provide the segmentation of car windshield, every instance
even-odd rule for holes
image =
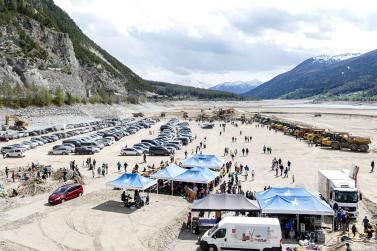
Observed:
[[[335,200],[338,202],[350,203],[354,203],[358,202],[358,197],[357,192],[352,192],[340,191],[336,191],[335,194]]]
[[[208,229],[208,234],[209,236],[213,234],[211,233],[213,233],[218,229],[218,225],[217,223],[214,227],[209,230]]]
[[[64,192],[68,189],[65,187],[61,187],[59,188],[52,193],[55,194],[61,194],[66,193]]]

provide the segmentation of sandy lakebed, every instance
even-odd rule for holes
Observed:
[[[246,158],[239,154],[234,160],[240,164],[248,164],[255,172],[255,180],[242,181],[243,190],[260,191],[266,186],[281,186],[304,187],[313,193],[317,193],[317,174],[319,169],[345,169],[357,164],[360,168],[358,185],[365,198],[360,204],[360,217],[367,215],[375,222],[377,199],[377,172],[370,173],[370,163],[373,159],[377,161],[376,145],[377,141],[377,105],[327,104],[314,104],[304,101],[293,101],[271,100],[272,101],[218,102],[189,101],[158,103],[149,103],[141,105],[116,105],[112,106],[100,105],[95,106],[55,107],[44,109],[23,109],[19,110],[1,109],[0,115],[15,113],[30,120],[31,127],[37,128],[48,125],[63,124],[113,117],[131,117],[133,112],[142,112],[147,116],[159,116],[161,112],[166,112],[168,116],[150,129],[157,133],[159,126],[171,117],[181,117],[183,111],[188,112],[190,117],[199,114],[201,109],[205,110],[232,107],[240,114],[251,114],[256,112],[322,128],[351,132],[355,135],[372,137],[371,150],[367,153],[328,150],[317,147],[310,147],[304,142],[278,132],[270,131],[265,128],[257,128],[253,125],[227,126],[226,131],[220,136],[219,122],[215,122],[215,128],[208,130],[201,129],[197,122],[191,121],[190,126],[197,139],[177,152],[176,159],[183,160],[185,149],[190,153],[206,136],[207,146],[202,153],[223,156],[225,146],[239,151],[246,146],[251,151]],[[109,174],[103,178],[91,178],[91,173],[85,169],[80,170],[85,177],[84,195],[80,198],[55,206],[48,206],[47,201],[48,193],[21,198],[17,197],[1,202],[8,205],[0,208],[0,250],[167,250],[199,250],[196,241],[197,237],[186,233],[183,226],[190,204],[181,197],[152,194],[150,204],[138,210],[125,209],[120,201],[120,192],[106,188],[105,183],[117,177],[116,163],[128,161],[129,166],[142,162],[142,157],[119,156],[120,149],[126,145],[131,145],[145,138],[152,138],[157,135],[150,135],[147,130],[142,130],[137,133],[124,138],[93,156],[100,163],[109,163]],[[61,142],[57,141],[29,151],[23,159],[0,159],[2,175],[5,166],[12,168],[30,165],[32,161],[51,165],[55,169],[68,166],[69,161],[75,160],[81,166],[88,156],[53,156],[46,154],[53,146]],[[285,164],[289,159],[292,163],[290,175],[294,174],[295,182],[290,178],[276,177],[271,169],[271,162],[274,157],[281,158]],[[377,250],[377,244],[372,241],[368,243],[355,242],[354,250]],[[147,157],[147,164],[158,164],[168,157]],[[263,154],[262,145],[272,146],[272,154]],[[243,136],[253,136],[252,142],[244,142]],[[334,242],[335,236],[330,234],[327,241]],[[361,230],[361,217],[356,222]],[[238,137],[237,142],[233,143],[231,137]],[[314,113],[321,113],[322,117],[314,117]],[[0,147],[10,143],[1,142]],[[227,162],[231,157],[223,157]],[[26,139],[17,139],[15,143]],[[5,185],[13,186],[6,181]],[[4,175],[0,178],[4,183]]]

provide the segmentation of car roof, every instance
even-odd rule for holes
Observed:
[[[82,185],[78,184],[74,183],[75,184],[67,184],[60,187],[61,188],[69,188],[81,186]]]

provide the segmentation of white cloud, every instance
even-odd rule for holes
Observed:
[[[376,24],[377,2],[373,1],[327,0],[291,0],[287,1],[275,0],[252,1],[248,0],[191,0],[187,1],[167,0],[156,1],[152,0],[55,0],[56,4],[65,10],[91,38],[143,77],[149,79],[185,84],[213,85],[219,82],[256,79],[267,80],[277,74],[291,68],[308,57],[323,54],[335,54],[349,52],[365,52],[376,49],[377,33]]]

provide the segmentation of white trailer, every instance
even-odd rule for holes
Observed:
[[[357,190],[355,179],[350,177],[348,170],[319,170],[318,177],[318,190],[321,195],[328,204],[334,209],[339,209],[340,207],[349,212],[352,217],[357,217],[358,213],[358,188]]]

